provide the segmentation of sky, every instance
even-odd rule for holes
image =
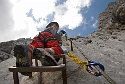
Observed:
[[[0,0],[0,42],[10,41],[11,40],[15,40],[19,38],[32,38],[38,34],[39,32],[44,30],[47,24],[53,21],[56,22],[58,22],[60,26],[60,30],[65,30],[67,33],[69,37],[74,36],[86,36],[90,34],[98,29],[98,15],[105,10],[110,2],[114,2],[117,0]]]

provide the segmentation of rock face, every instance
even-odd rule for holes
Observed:
[[[99,17],[98,21],[99,25],[99,29],[104,28],[102,29],[106,29],[110,27],[110,26],[114,28],[112,29],[118,29],[116,28],[123,29],[125,28],[125,25],[122,24],[125,24],[125,0],[118,0],[115,2],[111,2],[105,10],[105,11],[100,14]]]
[[[100,62],[101,63],[105,66],[105,73],[106,73],[118,84],[124,84],[125,82],[124,77],[125,79],[125,66],[124,68],[125,62],[125,18],[125,0],[118,0],[115,2],[111,2],[105,10],[105,11],[100,14],[98,22],[99,22],[99,29],[86,37],[82,37],[78,36],[74,37],[73,42],[74,43],[82,50],[85,56],[89,59]],[[13,56],[13,49],[14,45],[19,44],[25,43],[25,42],[29,43],[32,39],[18,39],[18,40],[0,43],[0,60],[2,61],[0,64],[0,84],[9,84],[7,83],[13,84],[12,73],[11,74],[8,70],[8,67],[11,66],[15,65],[15,59]],[[110,84],[103,76],[97,77],[94,76],[89,73],[85,70],[79,65],[78,65],[67,56],[66,55],[67,63],[67,76],[68,84],[84,84],[82,83],[89,84]],[[43,84],[62,84],[61,72],[52,72],[46,73],[47,72],[43,73]],[[80,59],[84,61],[86,59],[73,44],[74,51],[70,51],[70,41],[63,41],[63,45],[72,53]],[[22,78],[22,74],[18,76],[23,79],[21,80],[21,84],[38,84],[38,76],[39,74],[35,75],[34,76],[34,77],[30,79],[26,77],[25,77]],[[60,62],[62,61],[61,59]]]
[[[26,38],[21,38],[19,39],[14,41],[14,40],[6,42],[4,42],[0,43],[0,62],[1,62],[11,57],[13,57],[13,49],[15,45],[19,44],[23,44],[28,43],[32,41],[32,39],[28,38],[24,39]]]

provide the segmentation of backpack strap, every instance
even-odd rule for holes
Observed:
[[[47,42],[51,40],[57,40],[56,38],[48,37],[46,38],[41,34],[42,32],[39,33],[38,38],[40,39],[38,41],[42,42],[44,45],[45,48],[47,47]],[[41,39],[40,37],[42,36],[44,38],[44,40]],[[44,32],[44,31],[43,31]]]
[[[46,44],[45,43],[45,37],[40,33],[42,32],[39,32],[38,39],[38,40],[36,41],[41,42],[44,44],[44,48]],[[41,35],[43,38],[44,39],[41,39]]]

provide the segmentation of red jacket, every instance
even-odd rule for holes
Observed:
[[[50,48],[54,50],[54,52],[58,55],[59,54],[63,54],[63,50],[62,49],[59,45],[58,42],[54,37],[54,35],[49,32],[44,32],[46,31],[39,33],[39,35],[33,38],[33,40],[30,44],[37,48]]]

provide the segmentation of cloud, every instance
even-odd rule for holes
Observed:
[[[89,20],[87,20],[87,18],[84,19],[83,30],[87,30],[87,27],[92,28],[97,28],[98,26],[98,20],[92,16],[91,16]]]
[[[6,39],[13,38],[7,34],[11,33],[9,32],[12,32],[12,30],[14,26],[14,21],[13,17],[12,12],[13,5],[7,0],[0,0],[0,41],[4,41],[4,39]]]
[[[93,28],[97,28],[98,24],[98,21],[96,19],[95,21],[92,25]]]
[[[91,15],[91,20],[89,21],[93,21],[94,19],[93,15],[92,17]]]
[[[91,18],[88,22],[92,28],[97,28],[98,24],[97,18],[96,20],[92,15]]]
[[[0,0],[0,26],[1,30],[0,32],[1,34],[0,39],[1,37],[0,42],[2,41],[6,41],[14,39],[22,38],[26,37],[25,38],[31,37],[33,38],[39,32],[38,29],[41,30],[51,21],[55,21],[59,22],[61,28],[66,27],[70,29],[74,29],[78,27],[83,23],[84,17],[81,12],[81,8],[82,9],[85,7],[90,7],[92,0],[73,0],[61,1],[64,3],[58,4],[57,5],[58,0]]]
[[[81,33],[79,33],[78,36],[81,36]]]
[[[55,17],[55,21],[56,21],[60,22],[60,26],[62,27],[66,27],[70,29],[74,29],[82,24],[84,18],[81,13],[80,10],[85,7],[89,7],[91,4],[91,0],[67,0],[66,2],[62,4],[57,6],[58,7],[55,7],[56,12]]]

